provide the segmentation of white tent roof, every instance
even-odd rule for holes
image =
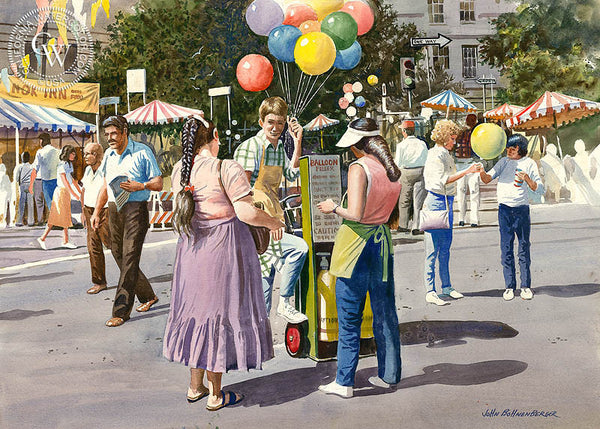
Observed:
[[[18,129],[27,128],[31,128],[36,131],[43,130],[56,131],[60,129],[69,132],[73,131],[78,132],[84,131],[89,133],[95,131],[95,125],[86,122],[72,116],[58,109],[11,101],[4,99],[0,99],[0,126],[13,127]]]

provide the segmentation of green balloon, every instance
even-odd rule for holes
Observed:
[[[333,12],[324,18],[321,23],[321,31],[331,37],[335,44],[336,50],[340,51],[350,48],[353,44],[357,37],[358,27],[357,23],[351,15],[345,12]]]

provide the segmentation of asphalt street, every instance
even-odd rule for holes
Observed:
[[[108,328],[103,325],[110,316],[118,272],[110,254],[106,256],[110,289],[94,296],[85,293],[91,282],[83,229],[70,231],[76,250],[60,249],[61,231],[51,231],[46,252],[35,245],[42,228],[7,228],[0,233],[0,428],[285,428],[595,428],[600,427],[599,315],[600,293],[600,207],[567,204],[532,206],[532,269],[534,300],[502,300],[503,280],[499,257],[497,217],[493,195],[485,191],[481,227],[455,228],[450,267],[453,286],[466,297],[441,308],[425,302],[423,282],[423,238],[394,233],[396,300],[401,332],[428,331],[426,337],[407,337],[402,347],[403,381],[393,390],[370,386],[367,379],[377,373],[375,357],[360,359],[353,399],[325,395],[317,390],[318,385],[330,382],[335,376],[335,361],[323,362],[289,357],[282,344],[285,323],[271,311],[276,357],[265,363],[263,371],[231,372],[223,375],[224,388],[242,392],[246,398],[238,405],[213,412],[205,410],[205,400],[189,405],[185,399],[189,376],[187,367],[162,358],[162,339],[168,311],[176,236],[170,231],[148,232],[141,264],[160,300],[147,314],[136,313],[120,328]]]

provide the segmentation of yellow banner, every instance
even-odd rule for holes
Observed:
[[[8,91],[5,85],[0,82],[0,98],[37,105],[80,112],[92,113],[97,114],[99,111],[99,99],[100,85],[97,83],[76,83],[68,88],[51,91],[36,87],[36,80],[30,80],[31,85],[26,84],[21,80],[13,76],[9,76],[10,84],[10,91]]]

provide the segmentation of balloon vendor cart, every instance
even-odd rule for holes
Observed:
[[[309,247],[309,251],[296,295],[297,306],[308,317],[308,321],[301,324],[287,324],[285,335],[286,351],[293,357],[309,357],[317,361],[333,359],[337,353],[338,327],[335,293],[336,277],[328,273],[335,237],[342,219],[334,214],[324,214],[318,210],[317,204],[329,198],[341,202],[341,161],[339,155],[311,155],[300,158],[302,209],[302,234]],[[375,353],[375,344],[372,326],[372,313],[368,294],[362,317],[360,355],[371,355]]]

